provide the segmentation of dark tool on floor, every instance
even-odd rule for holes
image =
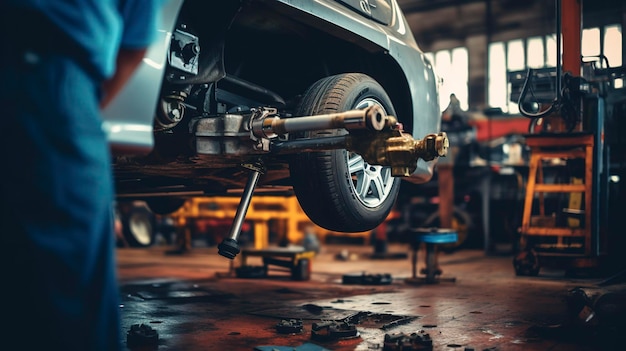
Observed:
[[[303,323],[301,319],[290,319],[288,320],[281,320],[276,326],[276,332],[282,334],[297,334],[303,332]]]
[[[133,324],[127,333],[127,348],[132,349],[136,348],[149,349],[156,348],[158,343],[159,337],[158,332],[148,325],[144,324]]]
[[[265,266],[254,266],[246,265],[235,268],[235,273],[237,278],[246,278],[250,279],[255,278],[266,278],[268,274],[267,267]]]
[[[360,273],[354,273],[346,274],[342,276],[342,284],[349,285],[387,285],[392,283],[392,277],[389,273],[377,274],[368,274],[364,272]]]
[[[433,344],[429,334],[422,330],[417,332],[409,334],[401,333],[385,334],[384,341],[383,351],[415,351],[419,350],[428,351],[433,350]]]
[[[412,277],[405,280],[408,284],[431,283],[437,283],[441,281],[447,281],[453,282],[457,279],[453,277],[441,278],[442,270],[439,268],[437,256],[437,245],[444,244],[455,243],[458,238],[457,232],[453,229],[431,228],[418,228],[412,230],[410,234],[410,240],[412,251]],[[426,267],[421,273],[426,275],[422,277],[417,277],[417,261],[418,263],[417,253],[422,243],[426,245]]]
[[[344,321],[322,321],[324,322],[312,323],[311,338],[315,340],[328,341],[347,339],[355,338],[359,336],[358,330],[355,325]]]
[[[323,347],[310,343],[305,343],[296,347],[292,346],[258,346],[254,348],[254,351],[332,351]]]
[[[402,317],[393,321],[386,323],[381,326],[381,329],[386,330],[394,328],[401,325],[407,324],[411,322],[416,319],[418,318],[414,316],[405,316],[407,317]]]
[[[264,270],[268,272],[269,266],[276,266],[285,268],[290,272],[292,280],[298,280],[302,281],[310,279],[311,271],[311,263],[312,259],[315,255],[315,251],[308,251],[299,246],[291,247],[280,247],[264,249],[246,249],[242,250],[242,267],[247,267],[247,258],[251,256],[262,257]]]

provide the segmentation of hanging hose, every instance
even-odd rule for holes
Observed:
[[[528,68],[528,69],[524,84],[518,100],[518,106],[521,114],[526,117],[535,119],[545,117],[554,111],[559,108],[562,93],[561,82],[562,69],[561,64],[562,43],[561,42],[561,0],[556,0],[555,13],[556,11],[556,49],[557,53],[556,58],[556,73],[555,98],[549,108],[543,111],[536,113],[532,113],[525,110],[523,102],[524,102],[526,95],[531,86],[529,83],[532,79],[533,72],[532,68]]]
[[[533,68],[529,68],[518,100],[518,105],[520,113],[524,116],[530,118],[536,119],[544,117],[552,113],[556,109],[559,104],[560,90],[559,86],[559,91],[555,92],[556,96],[550,106],[546,110],[536,113],[532,113],[525,110],[523,102],[524,102],[527,93],[530,88],[530,83],[533,72]],[[560,80],[557,73],[557,82],[560,82]]]

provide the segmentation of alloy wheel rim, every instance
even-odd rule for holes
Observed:
[[[351,185],[359,200],[362,204],[369,208],[375,208],[384,202],[390,195],[395,179],[391,174],[391,168],[378,165],[371,165],[364,160],[361,156],[353,152],[347,152],[346,154],[348,169],[352,179]],[[373,105],[376,105],[382,108],[386,115],[387,112],[380,102],[372,98],[367,98],[358,102],[355,109],[363,109]]]

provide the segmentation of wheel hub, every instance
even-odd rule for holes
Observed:
[[[394,179],[391,175],[390,168],[377,165],[371,165],[367,162],[357,153],[349,152],[347,156],[348,166],[349,171],[352,178],[352,188],[358,196],[359,201],[368,207],[373,208],[378,206],[385,201],[389,194],[393,185]],[[381,108],[386,116],[387,112],[378,100],[367,98],[358,102],[354,109],[363,109],[375,105]]]

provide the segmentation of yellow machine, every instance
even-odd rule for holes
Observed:
[[[313,231],[322,241],[327,234],[339,234],[327,230],[313,224],[301,208],[296,197],[292,195],[281,196],[277,195],[263,195],[253,197],[245,216],[245,221],[253,223],[254,239],[254,247],[259,250],[269,246],[270,230],[272,225],[278,226],[279,234],[285,235],[284,239],[291,243],[302,242],[306,231]],[[206,220],[213,219],[231,222],[236,216],[237,210],[241,200],[239,196],[217,196],[215,197],[195,197],[188,199],[180,209],[171,215],[179,227],[186,227],[191,220]],[[365,241],[369,240],[370,232],[349,233],[352,236],[362,236]]]

